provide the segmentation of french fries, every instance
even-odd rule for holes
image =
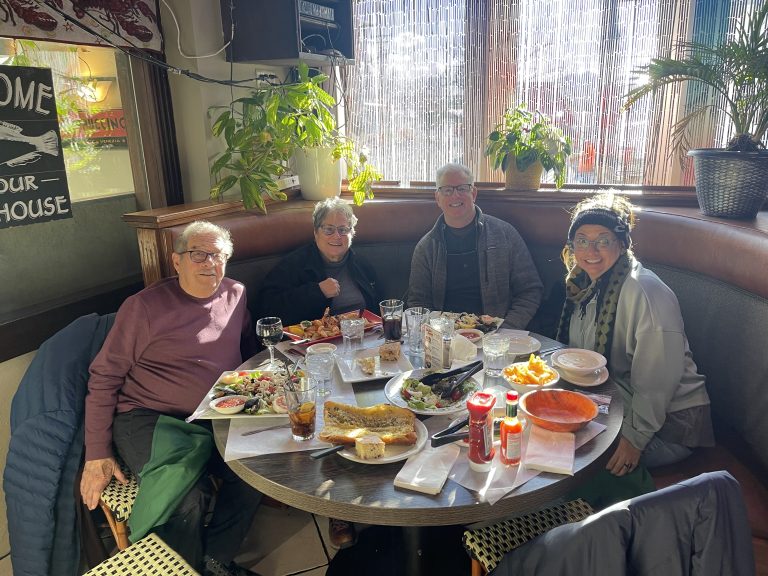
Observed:
[[[554,381],[557,377],[557,373],[549,367],[541,357],[531,354],[527,363],[518,363],[504,368],[503,374],[506,378],[519,384],[530,385],[544,385]]]

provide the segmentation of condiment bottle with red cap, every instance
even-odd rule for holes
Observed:
[[[514,465],[519,464],[521,457],[522,435],[522,425],[517,416],[518,400],[518,392],[509,390],[506,394],[506,414],[500,426],[501,447],[500,460],[506,465]]]
[[[484,473],[489,470],[495,453],[493,446],[493,414],[492,410],[496,400],[495,394],[480,391],[471,396],[467,401],[467,408],[469,412],[469,457],[470,469]]]

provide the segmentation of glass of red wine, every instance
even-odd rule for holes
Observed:
[[[402,337],[402,323],[404,304],[403,300],[391,299],[380,301],[380,308],[383,325],[384,337],[386,342],[397,341],[401,341]]]
[[[256,326],[256,334],[262,344],[268,348],[270,356],[270,361],[267,369],[274,372],[282,367],[275,361],[274,354],[274,347],[281,341],[283,334],[283,328],[281,319],[277,317],[266,317],[258,320]]]

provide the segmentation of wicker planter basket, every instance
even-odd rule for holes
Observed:
[[[510,162],[505,173],[505,189],[516,191],[536,191],[540,187],[543,170],[542,164],[537,160],[524,171],[519,171],[512,156]]]
[[[698,149],[689,151],[688,155],[694,157],[695,185],[699,204],[703,214],[716,217],[740,219],[753,219],[764,203],[768,194],[768,151],[754,152],[737,152],[720,149]]]

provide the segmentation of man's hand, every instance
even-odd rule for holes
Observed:
[[[620,439],[619,445],[607,464],[606,468],[612,474],[620,477],[632,471],[637,467],[642,451],[636,448],[627,440],[622,436]]]
[[[334,298],[340,294],[340,286],[337,280],[330,277],[319,283],[319,287],[326,298]]]
[[[98,504],[102,492],[109,483],[113,476],[122,484],[127,484],[127,479],[113,457],[108,458],[88,461],[85,462],[80,485],[80,491],[84,502],[89,510],[93,510]]]

